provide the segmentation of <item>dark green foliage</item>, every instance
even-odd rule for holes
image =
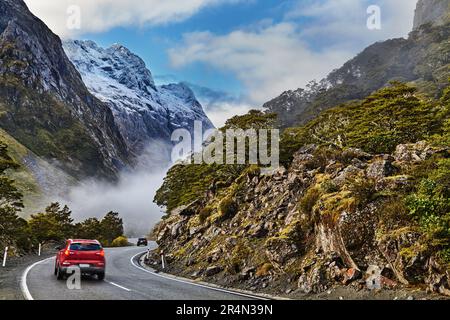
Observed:
[[[27,222],[23,219],[18,216],[16,210],[12,207],[2,207],[0,210],[0,245],[2,249],[6,246],[14,246],[21,250],[25,250],[29,249],[31,244],[30,241]]]
[[[245,169],[249,167],[248,165],[188,164],[190,165],[180,164],[172,167],[166,176],[163,184],[156,194],[154,201],[160,206],[165,206],[169,212],[180,206],[185,205],[205,196],[208,191],[215,193],[230,186],[236,178],[238,178]],[[233,129],[268,129],[272,128],[276,118],[275,114],[266,114],[260,111],[254,110],[243,116],[236,116],[226,122],[226,125],[220,130]]]
[[[118,213],[114,212],[109,212],[105,216],[100,223],[101,230],[100,235],[104,245],[111,245],[114,239],[118,237],[123,235],[124,231],[123,226],[123,220],[120,218]]]
[[[10,102],[0,101],[2,106],[1,110],[0,123],[5,130],[29,149],[38,155],[48,159],[58,159],[64,162],[68,162],[74,159],[85,165],[86,175],[95,175],[98,169],[98,165],[102,163],[101,155],[97,149],[93,140],[80,121],[76,119],[66,106],[48,94],[38,94],[21,87],[19,84],[10,86],[5,80],[0,78],[0,95],[6,98],[12,89],[18,93],[23,100],[17,101],[18,106],[12,107]],[[20,105],[22,102],[24,105],[26,100],[26,106]]]
[[[13,161],[8,154],[8,150],[6,144],[0,143],[0,247],[11,246],[15,247],[17,251],[28,251],[40,243],[43,244],[53,241],[59,242],[71,238],[77,238],[98,239],[105,245],[109,245],[118,237],[123,235],[123,222],[118,213],[110,212],[100,221],[94,218],[88,219],[80,223],[74,225],[70,209],[66,206],[62,207],[59,203],[53,203],[46,208],[44,212],[33,214],[28,222],[18,216],[18,212],[23,208],[22,195],[15,187],[13,181],[5,177],[5,170],[16,170],[20,166]]]
[[[118,213],[113,212],[109,212],[101,221],[96,218],[89,218],[75,225],[75,229],[74,234],[71,236],[75,238],[88,239],[95,239],[101,242],[105,246],[111,246],[114,240],[122,236],[124,232],[123,225],[123,220],[120,218]]]
[[[192,163],[191,165],[177,165],[171,168],[165,178],[162,186],[157,192],[155,196],[155,202],[160,206],[165,206],[170,211],[182,205],[186,205],[206,195],[206,191],[210,190],[216,192],[231,185],[231,184],[240,174],[245,168],[245,166],[221,165],[214,164],[210,165],[204,164],[197,165]]]
[[[14,162],[8,154],[7,145],[0,143],[0,243],[1,247],[8,246],[23,246],[24,248],[29,246],[29,240],[27,236],[27,222],[19,217],[18,212],[23,208],[22,195],[14,185],[14,181],[8,179],[5,175],[5,170],[13,170],[17,168],[18,164]]]
[[[75,227],[76,229],[76,238],[85,239],[97,239],[101,233],[101,222],[96,218],[89,218],[84,221],[80,223],[77,223]]]
[[[30,231],[33,238],[39,243],[45,243],[51,241],[62,241],[71,237],[74,233],[73,219],[71,217],[71,212],[67,206],[61,207],[59,203],[54,203],[46,208],[45,212],[39,213],[31,216],[29,223]]]
[[[110,246],[115,238],[123,235],[124,231],[123,226],[123,222],[118,213],[112,212],[108,213],[101,221],[95,218],[90,218],[74,225],[71,216],[71,212],[67,206],[61,208],[60,203],[53,203],[43,212],[32,216],[28,223],[32,238],[38,243],[45,243],[51,241],[59,242],[71,238],[95,239],[100,241],[105,246]]]
[[[220,217],[222,221],[230,218],[235,215],[238,209],[237,205],[232,197],[228,196],[226,197],[220,201],[218,209],[219,211]]]
[[[235,116],[228,120],[226,122],[225,126],[220,130],[235,129],[240,129],[244,130],[251,129],[269,129],[274,127],[276,123],[276,118],[277,118],[276,114],[270,113],[265,113],[261,111],[257,110],[250,110],[247,114],[240,116]]]
[[[450,251],[450,159],[443,159],[438,162],[436,169],[430,172],[426,178],[422,179],[417,191],[413,194],[407,197],[406,204],[410,214],[418,223],[422,230],[426,233],[430,240],[430,244],[442,250],[444,253]],[[446,261],[450,262],[450,259]]]
[[[336,107],[323,113],[303,127],[289,129],[284,132],[281,143],[281,161],[286,164],[292,160],[293,153],[306,143],[313,143],[341,148],[352,147],[360,148],[369,153],[392,153],[397,145],[403,143],[412,143],[427,138],[441,131],[443,118],[437,115],[443,111],[435,103],[422,99],[415,88],[398,82],[393,82],[391,86],[381,89],[362,101]]]
[[[310,215],[312,214],[312,211],[317,202],[320,198],[321,194],[319,190],[315,188],[310,188],[302,198],[300,199],[299,206],[301,212]]]

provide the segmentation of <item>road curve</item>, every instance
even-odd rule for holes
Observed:
[[[55,259],[51,258],[28,267],[23,276],[21,288],[25,298],[37,300],[238,300],[251,298],[229,292],[217,290],[193,284],[159,276],[139,267],[135,257],[145,250],[141,247],[127,247],[123,248],[105,249],[105,253],[107,264],[106,276],[105,281],[99,281],[95,278],[83,277],[80,290],[69,290],[65,281],[58,281],[53,274]]]

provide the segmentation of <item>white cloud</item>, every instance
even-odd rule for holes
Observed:
[[[234,116],[239,115],[243,115],[247,113],[252,109],[256,109],[249,105],[244,102],[238,103],[240,102],[223,102],[221,103],[217,103],[213,105],[209,105],[205,103],[201,103],[205,107],[205,111],[208,117],[212,122],[217,129],[223,127],[226,121]]]
[[[311,80],[323,78],[333,69],[338,67],[365,47],[373,42],[390,38],[406,36],[412,28],[414,10],[417,0],[363,0],[332,0],[312,1],[298,0],[279,24],[266,19],[252,28],[237,30],[224,35],[219,35],[208,32],[185,33],[182,44],[168,51],[172,66],[180,68],[193,63],[200,62],[228,72],[233,72],[246,88],[248,95],[248,104],[261,104],[287,90],[302,87]],[[373,4],[380,5],[382,16],[382,29],[375,31],[367,29],[367,7]]]
[[[310,18],[309,26],[303,30],[302,36],[310,40],[319,39],[323,42],[334,43],[340,43],[341,46],[353,47],[365,45],[375,41],[398,37],[405,37],[412,30],[414,9],[418,0],[332,0],[328,0],[314,1],[311,0],[307,1],[298,1],[296,6],[285,16],[287,20],[299,18]],[[380,7],[381,11],[381,30],[369,30],[366,26],[368,16],[367,9],[371,5],[376,5]]]
[[[115,27],[124,26],[133,26],[156,25],[176,22],[184,20],[192,16],[205,7],[225,3],[233,3],[241,1],[239,0],[126,0],[25,0],[31,11],[41,19],[56,33],[62,37],[68,37],[90,32],[103,32]],[[67,22],[70,17],[67,10],[72,6],[78,6],[81,10],[81,30],[67,28]]]
[[[255,30],[235,31],[226,35],[215,35],[208,32],[189,33],[184,36],[184,40],[181,47],[174,48],[168,51],[173,67],[182,67],[195,62],[202,62],[229,72],[233,72],[246,87],[250,103],[260,104],[288,89],[304,86],[310,80],[323,77],[332,69],[340,64],[351,56],[350,52],[335,49],[317,52],[309,48],[307,44],[299,37],[299,29],[294,23],[281,23],[260,27]]]

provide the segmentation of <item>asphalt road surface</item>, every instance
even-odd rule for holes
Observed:
[[[105,281],[99,281],[94,277],[83,277],[81,283],[81,289],[69,289],[65,280],[59,282],[54,275],[54,258],[47,259],[28,267],[22,278],[21,288],[24,295],[27,299],[42,300],[230,300],[251,299],[251,297],[219,289],[215,289],[182,281],[167,278],[140,267],[137,260],[139,253],[146,251],[144,247],[128,247],[124,248],[105,249],[105,254],[107,266]]]

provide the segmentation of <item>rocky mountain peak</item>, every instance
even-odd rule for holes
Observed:
[[[65,41],[64,46],[65,50],[72,60],[78,67],[105,77],[113,79],[127,88],[133,90],[140,90],[148,93],[152,90],[156,89],[151,72],[147,69],[144,61],[139,57],[131,52],[122,45],[115,44],[108,48],[102,48],[92,41],[83,41],[75,40],[73,41]]]
[[[414,30],[427,23],[431,23],[435,26],[442,25],[450,21],[450,0],[419,0],[417,4],[414,21]]]
[[[191,102],[196,100],[195,94],[194,93],[189,86],[185,83],[182,82],[177,84],[173,84],[163,85],[162,88],[166,89],[172,92],[172,94],[186,102]]]
[[[92,41],[80,41],[76,40],[64,42],[64,48],[69,58],[74,64],[80,73],[88,89],[98,98],[108,104],[113,113],[122,134],[130,150],[138,155],[142,154],[150,143],[156,140],[161,141],[170,146],[171,142],[170,138],[173,130],[180,128],[192,130],[196,120],[202,121],[207,129],[213,126],[191,89],[185,84],[170,84],[162,86],[155,85],[151,72],[141,58],[122,45],[115,44],[107,48],[102,48]]]

